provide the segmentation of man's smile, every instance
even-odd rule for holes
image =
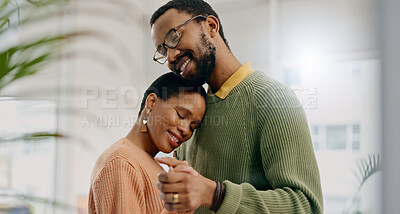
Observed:
[[[182,77],[186,78],[191,67],[192,58],[188,56],[185,56],[181,58],[180,59],[176,65],[173,67],[175,67],[175,71],[181,75]]]

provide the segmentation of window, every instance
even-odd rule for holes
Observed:
[[[284,80],[285,84],[292,86],[299,85],[300,83],[300,73],[298,69],[294,68],[285,68],[284,71]]]
[[[39,133],[52,133],[56,132],[57,123],[56,118],[56,107],[55,103],[48,101],[31,101],[9,100],[0,100],[0,140],[0,200],[9,200],[21,202],[21,197],[16,197],[16,195],[21,195],[38,199],[54,200],[55,167],[56,161],[55,153],[56,149],[55,138],[45,138],[31,139],[26,137],[26,134]],[[35,202],[31,201],[23,201],[34,209],[35,213],[53,213],[52,207],[45,203]]]
[[[360,139],[359,141],[360,135],[360,128],[358,124],[354,124],[352,128],[352,149],[355,150],[359,150],[360,148]]]
[[[330,150],[345,150],[346,148],[347,135],[346,131],[346,126],[327,126],[326,129],[326,136],[327,134],[326,141],[327,149]]]
[[[312,139],[314,147],[315,150],[319,150],[320,148],[319,135],[319,127],[317,126],[313,126],[311,130]]]
[[[311,127],[311,132],[313,144],[316,151],[322,150],[335,151],[342,151],[346,150],[359,151],[360,149],[360,142],[359,138],[360,134],[360,124],[352,124],[350,125],[316,125]]]

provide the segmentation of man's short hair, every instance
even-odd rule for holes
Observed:
[[[224,42],[229,49],[230,49],[228,42],[225,37],[224,34],[222,25],[220,20],[217,14],[208,3],[202,0],[172,0],[167,3],[154,12],[150,20],[150,26],[152,26],[157,19],[167,11],[170,9],[175,9],[179,11],[177,12],[185,12],[188,14],[192,15],[193,17],[199,15],[207,15],[205,16],[211,15],[215,16],[218,20],[219,24],[219,33]],[[200,20],[197,21],[200,22]]]

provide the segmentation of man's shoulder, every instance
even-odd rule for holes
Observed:
[[[290,88],[283,83],[268,76],[268,75],[261,71],[257,70],[250,74],[247,78],[243,80],[242,84],[247,90],[250,89],[256,94],[254,95],[258,95],[262,96],[259,98],[269,98],[279,96],[279,93],[285,92],[286,93],[291,93],[292,91]]]
[[[283,83],[270,77],[261,71],[254,71],[246,80],[245,78],[246,82],[243,82],[247,88],[251,88],[253,96],[253,100],[258,110],[263,109],[276,109],[274,110],[293,108],[299,108],[300,106],[297,98],[295,94],[292,89]]]
[[[256,88],[260,89],[264,88],[283,87],[285,87],[285,85],[269,76],[265,73],[263,71],[257,70],[256,70],[244,79],[239,85],[246,86],[251,86],[251,88]]]

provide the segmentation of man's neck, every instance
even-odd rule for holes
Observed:
[[[217,51],[215,66],[210,77],[207,82],[210,87],[212,92],[214,93],[218,91],[219,89],[227,79],[239,69],[242,65],[231,52],[227,49],[219,53]]]

